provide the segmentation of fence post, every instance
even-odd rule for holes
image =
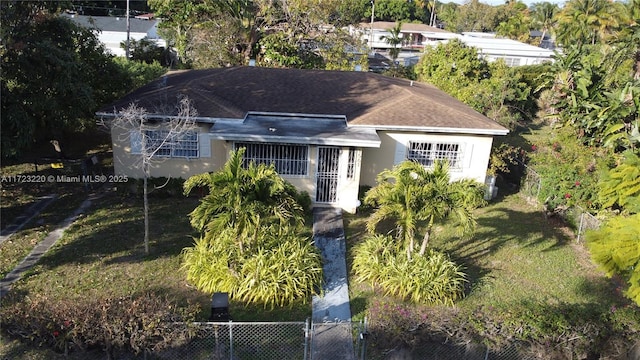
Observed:
[[[576,242],[579,243],[580,243],[582,232],[583,230],[584,214],[585,213],[581,212],[580,217],[580,221],[578,231],[578,235],[576,238]]]
[[[366,358],[366,337],[368,336],[367,325],[367,320],[366,315],[363,322],[363,328],[360,333],[361,347],[361,360],[365,360]]]
[[[305,322],[305,327],[304,332],[305,330],[304,350],[304,360],[307,360],[307,358],[309,350],[309,345],[310,329],[309,318],[307,318]]]
[[[232,320],[229,320],[229,329],[230,355],[230,360],[232,360],[234,359],[233,352],[233,337],[232,324]]]

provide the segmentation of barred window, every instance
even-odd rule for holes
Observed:
[[[198,157],[199,146],[198,141],[198,132],[190,131],[176,138],[167,138],[170,133],[166,130],[146,130],[147,149],[156,156],[165,157],[173,157],[194,158]]]
[[[356,149],[352,148],[350,148],[348,153],[347,174],[347,179],[351,180],[355,178],[356,162],[356,157],[357,153]]]
[[[429,167],[433,166],[435,160],[447,160],[451,169],[458,169],[462,166],[461,161],[462,157],[461,146],[455,143],[440,143],[418,142],[410,142],[408,150],[407,159],[416,161],[424,166]]]
[[[258,164],[273,164],[279,175],[293,175],[302,176],[308,174],[308,146],[304,145],[285,144],[275,143],[270,144],[258,143],[248,143],[240,142],[235,144],[235,149],[246,148],[244,156],[243,165],[246,166],[252,161]]]

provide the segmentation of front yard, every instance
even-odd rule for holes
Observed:
[[[606,338],[623,326],[625,334],[638,337],[640,321],[637,308],[628,304],[619,294],[620,288],[592,265],[587,252],[572,236],[572,232],[557,221],[550,219],[516,194],[506,194],[477,212],[479,228],[473,238],[456,238],[448,226],[436,228],[431,244],[465,266],[468,277],[467,296],[452,308],[426,307],[409,304],[384,296],[369,285],[350,278],[352,316],[355,321],[367,318],[377,335],[378,344],[372,343],[370,353],[373,359],[389,350],[388,343],[408,348],[418,355],[425,329],[430,328],[441,336],[453,326],[459,326],[451,340],[470,339],[496,348],[509,339],[524,339],[533,344],[555,338],[559,341],[571,340],[565,347],[589,344],[588,336],[593,335],[593,347],[599,341],[629,341],[629,338]],[[81,301],[88,298],[121,297],[152,293],[166,298],[168,303],[181,305],[196,304],[201,308],[197,320],[207,320],[211,297],[196,290],[185,281],[186,273],[181,267],[181,249],[192,245],[194,233],[186,216],[197,206],[198,198],[185,198],[177,192],[156,191],[151,197],[150,255],[144,255],[142,197],[130,193],[131,186],[120,186],[118,192],[108,187],[100,189],[105,193],[65,234],[59,242],[25,278],[13,286],[14,301],[26,297],[43,297],[52,303]],[[0,269],[4,275],[59,221],[74,209],[87,193],[77,192],[73,194],[61,194],[61,198],[0,247]],[[297,304],[292,308],[266,309],[232,302],[230,311],[234,321],[301,321],[311,316],[309,300],[306,304]],[[26,353],[23,358],[57,358],[55,353],[9,340],[4,333],[0,353],[0,357]],[[348,248],[363,239],[367,212],[345,216]],[[602,328],[589,328],[595,320]],[[571,349],[577,355],[581,349]]]

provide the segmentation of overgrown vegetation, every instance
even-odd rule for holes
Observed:
[[[368,237],[354,249],[353,270],[358,276],[357,281],[370,283],[380,287],[388,295],[396,296],[401,299],[424,304],[444,305],[453,306],[456,301],[463,297],[466,276],[459,265],[450,260],[446,254],[430,249],[425,254],[416,254],[409,260],[402,251],[398,251],[391,236],[383,236],[378,234]]]
[[[310,203],[308,194],[300,194],[293,186],[278,175],[273,164],[253,163],[243,164],[243,149],[231,152],[229,158],[221,170],[212,173],[197,175],[190,178],[184,183],[185,194],[189,194],[196,187],[208,188],[208,194],[202,198],[199,205],[190,213],[191,225],[201,233],[194,246],[184,250],[184,267],[187,271],[187,279],[199,289],[207,293],[228,292],[231,298],[251,304],[257,303],[272,307],[291,305],[299,300],[306,302],[317,290],[322,280],[322,261],[317,249],[310,240],[310,235],[304,227],[304,213]]]
[[[115,298],[54,299],[38,294],[24,298],[19,295],[3,300],[4,304],[12,303],[14,306],[4,306],[0,308],[3,330],[12,335],[32,340],[37,346],[47,346],[67,355],[71,352],[77,351],[85,353],[103,350],[109,359],[115,359],[118,354],[141,353],[179,346],[187,342],[190,334],[190,328],[182,324],[192,322],[199,308],[192,306],[178,306],[171,299],[151,293]]]

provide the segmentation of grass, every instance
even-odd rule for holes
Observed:
[[[74,223],[60,240],[27,275],[24,280],[14,286],[15,291],[21,293],[39,293],[54,299],[93,296],[121,297],[150,291],[173,298],[180,304],[195,303],[202,307],[201,320],[207,320],[210,308],[210,295],[202,293],[186,283],[186,272],[181,267],[181,249],[192,245],[194,233],[188,221],[188,213],[194,209],[198,202],[196,198],[150,197],[150,255],[144,253],[143,241],[144,233],[141,199],[133,196],[123,196],[118,193],[110,193],[95,202],[89,211]],[[234,321],[302,321],[310,315],[310,304],[297,304],[292,308],[278,309],[271,311],[258,307],[232,303],[229,308]]]
[[[171,298],[180,304],[195,303],[201,306],[200,320],[207,320],[211,295],[202,293],[188,284],[181,263],[180,254],[183,248],[191,245],[195,234],[189,224],[187,215],[197,204],[197,198],[152,196],[150,200],[151,253],[147,256],[143,250],[143,224],[142,201],[139,196],[109,191],[96,201],[68,230],[59,242],[25,278],[14,285],[13,291],[26,296],[37,293],[53,299],[71,299],[94,296],[125,296],[152,291]],[[554,306],[577,306],[594,304],[604,309],[620,302],[611,281],[592,265],[584,249],[572,239],[570,232],[559,223],[550,222],[543,214],[516,194],[508,194],[477,211],[478,229],[472,238],[457,238],[448,225],[436,228],[431,244],[465,266],[469,277],[467,296],[456,305],[463,310],[489,305],[502,308],[528,301],[542,302]],[[12,238],[0,246],[0,274],[4,275],[86,197],[84,190],[73,186],[44,188],[44,193],[33,187],[24,191],[3,182],[3,226],[39,196],[53,190],[61,195],[59,199]],[[310,304],[299,303],[290,308],[269,310],[261,307],[231,302],[230,311],[234,321],[302,321],[311,315]],[[368,305],[384,297],[368,284],[357,283],[351,276],[350,285],[353,321],[366,317]],[[55,354],[8,339],[2,339],[0,357],[10,354],[27,354],[15,357],[32,359],[57,358]],[[344,215],[348,250],[364,236],[367,212],[356,215]],[[16,164],[2,168],[2,175],[30,171],[30,164]]]
[[[545,218],[543,214],[516,194],[509,194],[476,211],[478,227],[474,236],[466,239],[455,236],[450,226],[440,226],[435,229],[431,245],[437,249],[448,253],[456,262],[465,266],[469,282],[466,297],[457,303],[457,307],[472,309],[481,305],[501,307],[525,301],[541,302],[549,304],[587,304],[598,303],[607,308],[620,302],[611,281],[591,263],[582,245],[576,244],[570,230]],[[351,305],[355,320],[365,316],[368,299],[378,296],[370,285],[358,283],[352,275],[350,281],[351,298],[356,300]],[[350,248],[365,235],[366,216],[346,216],[345,224]]]

